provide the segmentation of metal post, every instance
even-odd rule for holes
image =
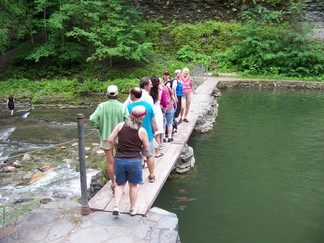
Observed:
[[[90,214],[90,208],[88,204],[87,182],[86,171],[85,151],[84,132],[84,127],[83,120],[85,116],[82,114],[77,114],[78,132],[79,142],[78,140],[79,154],[80,173],[81,191],[81,202],[82,206],[81,209],[81,213],[82,215],[86,215]]]
[[[208,80],[208,60],[206,60],[206,80]]]
[[[201,84],[204,79],[204,73],[205,67],[204,66],[204,62],[202,62],[201,65],[200,76],[201,74],[201,79],[199,84]]]

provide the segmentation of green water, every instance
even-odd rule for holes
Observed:
[[[202,135],[194,134],[187,143],[194,148],[197,168],[189,174],[168,180],[154,205],[177,214],[179,221],[179,232],[182,243],[200,242],[245,243],[324,243],[324,92],[308,91],[273,91],[230,90],[223,91],[219,102],[220,106],[216,125],[211,133]]]

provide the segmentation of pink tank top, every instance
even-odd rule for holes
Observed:
[[[182,81],[183,87],[183,94],[186,95],[190,94],[192,91],[192,79],[188,76],[187,78],[181,77],[180,78],[181,83]]]

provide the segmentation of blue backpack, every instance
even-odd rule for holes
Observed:
[[[176,94],[178,96],[183,96],[183,88],[182,83],[178,80],[177,79],[177,83]],[[171,87],[172,89],[172,85],[175,79],[170,82]]]
[[[176,95],[179,96],[183,96],[183,87],[181,82],[179,81],[177,81]]]

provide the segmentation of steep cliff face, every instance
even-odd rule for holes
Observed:
[[[184,0],[135,0],[140,10],[146,19],[152,20],[157,19],[162,19],[167,22],[175,21],[185,23],[192,23],[205,20],[213,20],[228,21],[234,19],[238,19],[239,15],[243,9],[247,9],[252,8],[253,4],[251,0],[190,0],[192,1]],[[324,22],[324,0],[305,0],[304,8],[306,12],[305,18],[310,21],[317,21]],[[270,0],[261,2],[267,9],[283,10],[287,10],[288,8],[289,1],[273,1]],[[271,2],[278,2],[275,6],[269,3]]]

